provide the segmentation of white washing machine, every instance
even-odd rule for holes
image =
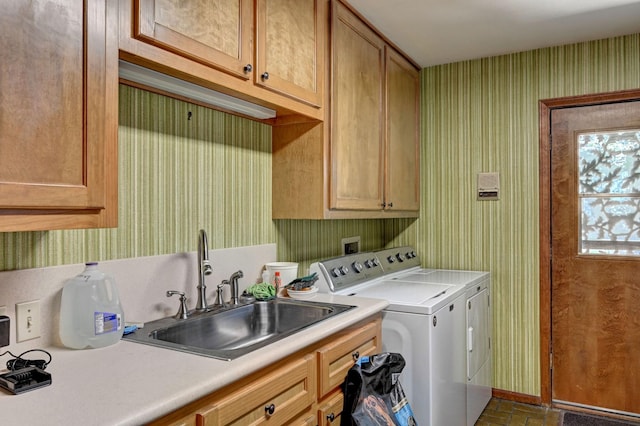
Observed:
[[[485,272],[421,269],[419,258],[410,246],[372,252],[360,253],[326,260],[312,264],[310,271],[319,273],[318,285],[322,291],[345,295],[357,295],[363,297],[381,298],[389,301],[389,306],[383,311],[382,336],[383,351],[401,353],[407,362],[400,381],[419,425],[446,426],[462,426],[475,423],[477,407],[481,404],[478,389],[486,390],[474,376],[474,387],[469,386],[468,337],[478,341],[482,329],[481,325],[468,327],[467,320],[476,321],[476,303],[469,304],[468,295],[476,296],[478,286],[488,290],[489,274]],[[491,355],[481,350],[471,348],[474,354]],[[490,361],[485,360],[481,364],[490,366]],[[470,316],[468,306],[473,306]],[[491,382],[489,382],[489,399],[491,390]]]

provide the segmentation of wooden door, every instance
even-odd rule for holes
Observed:
[[[323,90],[327,7],[327,0],[257,0],[256,17],[256,70],[254,77],[256,84],[314,106],[321,106]]]
[[[333,2],[332,25],[332,84],[331,141],[330,152],[332,165],[330,207],[334,209],[381,210],[383,200],[384,156],[383,86],[384,68],[384,41],[339,2]]]
[[[13,1],[3,2],[0,25],[4,34],[0,38],[0,156],[0,231],[41,230],[117,226],[117,37],[113,2],[95,0],[80,2],[69,0],[54,3]]]
[[[391,48],[386,47],[386,154],[385,193],[384,205],[386,209],[394,210],[413,211],[419,210],[419,106],[420,88],[419,73],[411,63]]]
[[[134,4],[134,36],[140,40],[167,50],[186,58],[226,72],[247,80],[251,78],[253,66],[252,40],[253,24],[253,0],[215,0],[211,1],[151,0],[136,0]]]
[[[551,266],[552,398],[555,403],[599,408],[609,411],[640,414],[640,229],[640,101],[556,109],[551,112]]]

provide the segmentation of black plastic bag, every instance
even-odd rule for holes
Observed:
[[[343,384],[344,400],[344,406],[341,418],[341,426],[350,426],[354,425],[367,426],[385,426],[389,425],[410,426],[417,425],[413,413],[398,379],[405,365],[405,361],[400,353],[382,353],[377,355],[361,357],[349,371]]]

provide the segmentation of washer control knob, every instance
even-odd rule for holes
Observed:
[[[367,259],[364,263],[365,267],[369,268],[369,269],[374,267],[375,266],[372,260],[371,259]]]
[[[404,262],[406,259],[405,255],[401,254],[403,253],[399,253],[397,254],[396,255],[396,256],[399,262]]]
[[[390,264],[394,263],[396,259],[392,256],[388,256],[387,259],[387,260]]]
[[[362,272],[364,268],[362,264],[360,262],[356,261],[352,263],[352,266],[356,273],[360,273]]]
[[[345,266],[341,266],[340,268],[340,272],[342,275],[346,275],[349,271],[349,268]]]
[[[377,258],[373,258],[372,260],[371,258],[371,261],[374,267],[380,266],[380,263],[378,259]]]
[[[336,267],[331,270],[331,274],[335,277],[338,277],[340,275],[340,271],[339,268]]]
[[[409,254],[407,254],[409,258],[413,258],[417,257],[417,254],[413,250],[409,252],[407,253]]]

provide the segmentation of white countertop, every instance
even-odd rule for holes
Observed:
[[[139,425],[157,418],[227,385],[299,350],[364,319],[384,309],[388,303],[383,300],[317,294],[313,301],[341,303],[358,307],[317,324],[278,342],[231,361],[223,361],[196,355],[125,341],[101,349],[77,350],[56,347],[44,348],[52,354],[53,360],[46,370],[52,375],[52,385],[17,395],[0,392],[0,424],[5,426],[70,425]]]

